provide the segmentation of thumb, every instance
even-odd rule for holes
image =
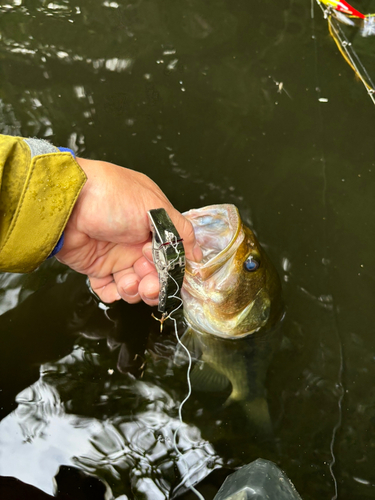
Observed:
[[[190,221],[186,218],[179,212],[174,209],[168,213],[180,236],[183,240],[186,258],[193,261],[200,262],[203,257],[203,253],[196,240],[194,230],[192,225]]]

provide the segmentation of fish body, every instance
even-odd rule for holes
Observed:
[[[220,391],[231,385],[232,390],[225,404],[236,402],[242,406],[249,420],[257,429],[268,435],[271,431],[271,424],[266,397],[265,381],[269,364],[279,337],[278,329],[274,327],[284,314],[281,296],[281,285],[276,270],[251,230],[242,223],[238,209],[233,205],[226,204],[207,207],[187,212],[185,216],[192,222],[197,240],[203,251],[203,260],[199,263],[188,261],[181,295],[183,299],[185,318],[189,326],[183,337],[183,342],[197,361],[190,376],[194,390]]]
[[[255,431],[268,436],[272,434],[272,425],[267,400],[266,379],[269,365],[275,350],[281,338],[279,329],[275,328],[267,332],[235,340],[221,338],[210,334],[194,332],[191,328],[185,332],[182,341],[189,350],[196,361],[191,373],[191,381],[193,389],[197,391],[210,392],[230,391],[230,395],[224,403],[224,408],[234,403],[241,406],[247,420]]]

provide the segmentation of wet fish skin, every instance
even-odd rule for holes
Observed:
[[[209,334],[196,332],[190,328],[183,334],[182,341],[192,355],[195,362],[191,374],[191,382],[194,390],[205,392],[219,392],[231,389],[229,396],[224,403],[224,408],[236,402],[242,409],[250,426],[255,432],[264,437],[272,436],[272,424],[267,401],[266,378],[271,359],[281,340],[280,328],[276,327],[266,332],[262,332],[236,340],[222,338]]]

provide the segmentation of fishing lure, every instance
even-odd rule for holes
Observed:
[[[164,208],[149,210],[148,213],[152,234],[152,248],[153,260],[159,276],[160,289],[158,307],[158,311],[162,313],[161,320],[151,315],[160,322],[160,331],[162,331],[164,321],[170,317],[170,311],[174,311],[180,307],[182,303],[180,296],[180,291],[182,286],[185,270],[185,253],[182,240]]]
[[[344,0],[316,0],[324,15],[328,22],[329,31],[343,57],[364,85],[370,97],[375,105],[375,85],[367,71],[344,32],[340,24],[344,24],[360,28],[361,35],[364,37],[375,35],[375,14],[363,14],[357,10]]]

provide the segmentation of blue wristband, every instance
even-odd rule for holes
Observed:
[[[58,148],[60,152],[67,152],[72,154],[73,158],[76,158],[76,156],[74,152],[70,148],[62,147],[58,147],[57,150]]]
[[[48,259],[52,257],[56,254],[62,249],[64,242],[64,231],[61,236],[56,245],[49,256],[46,258]]]

